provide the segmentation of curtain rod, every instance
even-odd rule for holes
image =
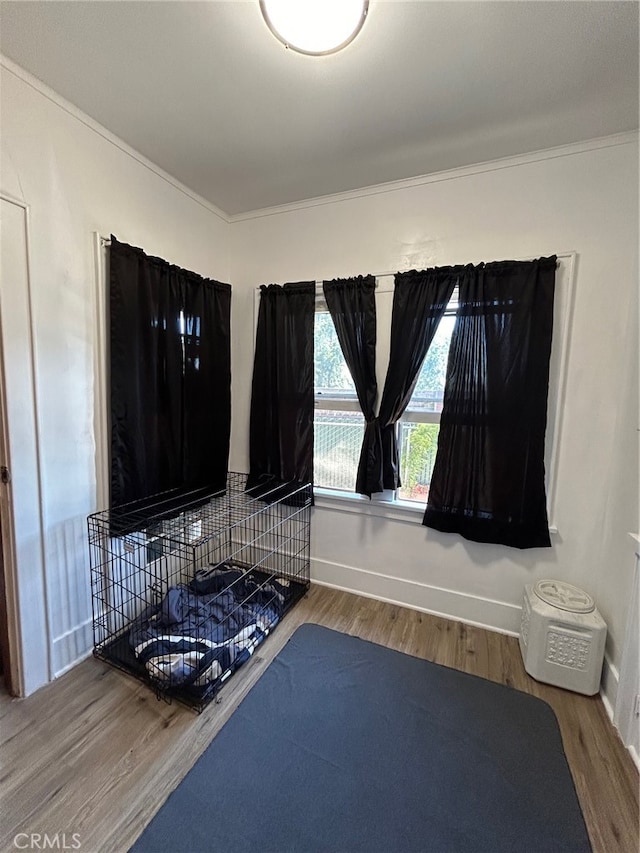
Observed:
[[[394,276],[397,274],[410,271],[411,268],[407,270],[395,270],[379,271],[366,274],[371,275],[377,278],[381,278],[390,276]],[[567,259],[573,256],[576,252],[559,252],[555,254],[558,259]],[[99,239],[102,247],[107,247],[111,245],[111,239],[100,235]],[[513,259],[522,262],[537,260],[536,256],[535,257]],[[322,286],[323,281],[327,279],[315,279],[316,286]],[[259,289],[260,285],[255,288]]]
[[[405,270],[392,270],[372,272],[367,274],[379,278],[390,276],[410,271],[416,268],[412,267]],[[562,253],[555,253],[558,259],[569,259],[575,252],[564,252]],[[518,258],[512,260],[523,262],[537,260],[539,256],[538,257]],[[322,280],[316,279],[316,283],[322,283]]]
[[[397,274],[411,271],[414,267],[403,270],[391,270],[366,273],[376,278],[381,278],[390,276],[394,276]],[[556,255],[557,259],[570,259],[575,255],[575,251],[566,251],[564,252],[551,253]],[[544,256],[535,257],[508,259],[520,262],[532,261]],[[332,279],[315,279],[316,288],[322,288],[323,281],[328,281]],[[356,277],[358,276],[345,276],[342,278]],[[261,285],[259,285],[254,289],[259,290]]]

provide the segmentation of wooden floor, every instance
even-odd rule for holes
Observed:
[[[529,692],[547,701],[557,713],[567,754],[595,853],[638,852],[638,773],[608,720],[600,699],[585,697],[535,682],[524,673],[516,639],[384,603],[315,586],[221,692],[219,704],[212,704],[200,717],[179,705],[159,702],[143,684],[90,658],[54,683],[24,701],[0,697],[0,724],[3,742],[0,754],[0,802],[2,830],[0,850],[16,850],[13,840],[17,833],[58,834],[61,848],[65,832],[67,848],[79,841],[81,853],[124,853],[170,793],[174,789],[298,625],[305,622],[314,622]]]

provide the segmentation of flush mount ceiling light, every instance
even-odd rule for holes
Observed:
[[[307,55],[324,55],[337,52],[348,45],[361,30],[367,15],[369,0],[260,0],[260,7],[265,21],[276,38],[288,48]]]

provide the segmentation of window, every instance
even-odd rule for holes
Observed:
[[[400,500],[426,502],[437,449],[440,415],[442,411],[448,354],[455,320],[456,293],[450,303],[444,316],[441,320],[422,367],[411,399],[399,423],[398,445],[400,458],[400,477],[402,485],[398,492]]]
[[[323,302],[317,301],[314,336],[315,354],[314,480],[316,486],[334,490],[354,492],[357,468],[364,434],[364,418],[361,412],[354,385],[339,344],[332,318]]]
[[[111,238],[109,253],[110,332],[111,344],[107,355],[109,392],[102,386],[102,407],[111,411],[111,459],[108,463],[110,490],[107,504],[114,508],[135,501],[148,501],[135,509],[146,516],[152,512],[152,495],[172,491],[177,496],[198,489],[215,488],[226,479],[229,442],[230,404],[230,320],[231,286],[204,278]]]
[[[331,317],[322,298],[317,297],[314,338],[315,348],[315,417],[314,478],[316,487],[353,493],[364,432],[364,422],[351,376],[344,359]],[[385,495],[385,499],[425,503],[436,453],[440,414],[442,407],[448,352],[454,323],[457,298],[455,294],[441,322],[421,370],[412,399],[398,426],[398,436],[402,487],[397,493]],[[377,325],[377,369],[379,398],[382,393],[388,358],[393,294],[393,278],[388,281],[379,278],[376,293]]]
[[[351,378],[340,348],[332,321],[321,295],[316,300],[315,335],[315,485],[321,497],[330,502],[339,495],[330,495],[329,491],[342,493],[341,506],[360,512],[369,501],[353,494],[364,428],[364,422]],[[384,495],[386,508],[391,501],[402,507],[400,515],[411,505],[419,512],[425,504],[436,450],[447,356],[458,296],[455,292],[428,353],[412,399],[399,424],[399,445],[402,487],[396,495]],[[545,464],[547,475],[547,496],[549,524],[554,531],[557,459],[559,451],[575,283],[575,252],[559,253],[554,302],[554,330],[550,367]],[[376,368],[379,396],[382,392],[388,364],[394,275],[377,276],[376,300],[377,318],[377,347]],[[259,290],[255,291],[255,319],[257,323]],[[319,295],[323,289],[318,281]]]

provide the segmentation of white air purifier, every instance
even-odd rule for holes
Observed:
[[[599,691],[607,628],[590,595],[582,590],[567,583],[553,580],[542,580],[537,583],[525,586],[519,641],[525,669],[536,680],[587,695],[593,695]]]

